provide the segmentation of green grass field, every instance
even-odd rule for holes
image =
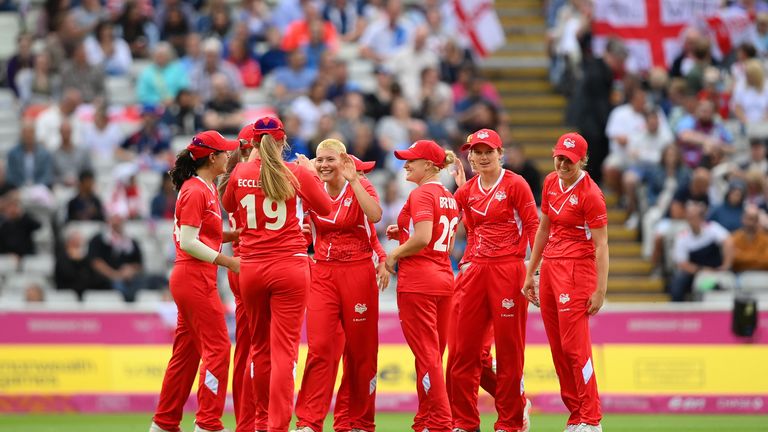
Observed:
[[[608,432],[641,432],[645,431],[664,432],[707,432],[711,431],[746,432],[768,432],[768,416],[684,415],[608,415],[603,422],[604,430]],[[17,415],[0,415],[0,432],[144,432],[148,430],[151,414],[146,414],[111,415],[45,414]],[[377,432],[408,432],[412,415],[402,414],[382,414],[377,415]],[[562,431],[566,417],[562,415],[538,414],[534,413],[532,420],[532,432]],[[186,431],[193,431],[193,415],[187,415],[182,425]],[[483,416],[483,425],[486,431],[491,430],[493,418],[489,416]],[[234,418],[229,414],[225,419],[225,426],[234,428]],[[326,422],[326,430],[330,430],[330,422]]]

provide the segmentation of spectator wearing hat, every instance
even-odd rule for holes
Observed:
[[[170,104],[180,90],[189,86],[187,75],[181,65],[175,59],[175,54],[171,45],[166,42],[159,42],[152,51],[152,63],[144,68],[140,74],[136,84],[138,102],[145,105]]]
[[[125,234],[124,229],[125,216],[118,209],[111,209],[107,219],[108,225],[105,231],[97,234],[90,240],[88,248],[88,259],[95,274],[94,282],[91,289],[112,290],[120,291],[127,303],[135,301],[136,293],[143,287],[142,266],[142,254],[137,242]]]
[[[203,56],[203,61],[192,70],[190,81],[191,87],[199,96],[202,102],[206,103],[212,99],[214,91],[213,88],[213,76],[218,73],[223,74],[231,91],[235,94],[240,94],[244,88],[239,72],[236,67],[229,63],[222,60],[222,43],[218,39],[210,38],[204,41],[202,46]]]

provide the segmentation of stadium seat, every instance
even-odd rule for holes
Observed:
[[[267,104],[268,100],[268,95],[264,90],[260,89],[248,89],[244,91],[242,97],[242,101],[244,105],[249,106],[258,106]]]
[[[154,304],[158,303],[162,301],[162,293],[158,291],[150,290],[142,290],[137,293],[137,303],[142,304]]]
[[[756,271],[747,271],[749,272],[744,272],[738,275],[737,279],[739,288],[744,291],[768,293],[768,272]]]
[[[179,135],[181,136],[174,136],[171,143],[171,148],[174,154],[176,154],[186,147],[191,141],[193,137],[191,136]]]
[[[84,304],[88,306],[116,305],[120,305],[125,302],[121,293],[117,291],[110,291],[85,291],[84,296]]]
[[[46,292],[45,297],[47,303],[52,306],[72,306],[79,305],[77,295],[74,291],[68,290],[52,290]]]
[[[0,257],[0,276],[11,274],[17,272],[19,265],[18,259],[15,255],[11,254],[2,254]]]
[[[5,279],[4,283],[3,292],[4,294],[13,293],[23,294],[24,290],[30,285],[34,283],[40,285],[43,289],[47,289],[48,285],[44,278],[38,275],[30,275],[17,273],[17,274],[8,275]]]
[[[124,231],[127,236],[139,242],[140,240],[145,239],[149,237],[149,227],[145,221],[137,220],[129,220],[124,223]]]
[[[110,77],[112,76],[106,78],[105,83],[107,94],[111,103],[119,105],[128,105],[136,103],[136,97],[135,86],[132,80],[127,77]]]
[[[37,254],[39,255],[26,256],[22,261],[22,272],[26,275],[37,275],[45,277],[52,277],[54,270],[55,262],[52,254]]]
[[[76,230],[80,232],[84,239],[87,244],[97,233],[102,233],[106,225],[102,222],[88,221],[74,221],[68,223],[66,229],[69,230]]]
[[[0,58],[6,59],[11,57],[16,51],[16,36],[19,32],[20,22],[19,14],[12,12],[4,12],[0,14],[0,26],[3,30],[2,31],[5,36],[0,39]]]

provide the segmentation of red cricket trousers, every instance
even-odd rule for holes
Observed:
[[[223,428],[221,420],[226,398],[230,350],[231,346],[225,321],[225,312],[217,291],[215,265],[200,262],[176,263],[170,277],[170,290],[178,309],[177,327],[174,338],[173,352],[164,377],[157,408],[153,421],[164,430],[178,432],[184,406],[189,396],[195,377],[199,369],[198,406],[196,425],[207,430],[219,430]]]
[[[312,281],[307,308],[307,321],[308,353],[301,389],[298,396],[296,411],[298,427],[308,427],[321,432],[324,419],[329,409],[339,361],[339,346],[344,347],[344,366],[343,375],[344,385],[339,391],[347,393],[341,398],[347,403],[345,423],[351,428],[369,431],[375,430],[374,419],[378,345],[378,293],[375,276],[375,269],[370,259],[352,262],[317,262],[312,267]],[[343,329],[343,338],[335,331],[340,324]]]
[[[453,394],[451,381],[453,364],[455,363],[456,339],[456,333],[458,330],[458,313],[461,300],[464,293],[462,284],[464,272],[462,268],[455,278],[455,287],[453,299],[452,310],[449,323],[449,330],[447,343],[448,353],[448,358],[446,370],[446,385],[448,390],[449,400],[453,407],[453,402],[451,399]],[[482,367],[480,385],[490,396],[495,397],[496,387],[496,377],[494,360],[491,354],[491,346],[493,342],[493,330],[490,326],[483,342],[482,361]]]
[[[272,260],[247,261],[242,263],[239,284],[251,331],[251,351],[253,366],[252,382],[256,406],[266,403],[268,407],[268,432],[285,432],[289,430],[294,403],[294,379],[301,331],[310,279],[309,262],[307,257],[286,257]]]
[[[540,300],[542,317],[551,350],[555,368],[559,379],[562,399],[570,413],[568,424],[585,423],[597,426],[601,419],[601,409],[593,363],[587,306],[588,300],[596,288],[597,280],[596,267],[594,259],[548,259],[544,258],[540,271]]]
[[[450,432],[452,428],[452,421],[443,369],[443,354],[446,346],[449,320],[452,303],[452,295],[434,295],[405,292],[397,292],[397,300],[402,329],[406,340],[415,357],[416,381],[419,406],[412,428],[415,432],[422,432],[425,428],[432,432]]]
[[[491,261],[476,258],[464,272],[462,283],[463,295],[458,307],[454,362],[451,369],[451,398],[454,427],[469,430],[479,429],[480,419],[477,402],[483,364],[483,355],[489,330],[492,325],[496,347],[497,381],[495,402],[498,418],[494,426],[495,430],[517,430],[523,428],[523,417],[526,400],[524,394],[523,375],[526,319],[528,303],[521,292],[525,276],[525,267],[522,259],[509,257]]]
[[[256,430],[267,430],[267,400],[260,400],[257,408],[253,394],[251,362],[251,334],[249,324],[239,287],[239,275],[230,271],[227,276],[235,301],[236,332],[233,365],[233,381],[232,386],[234,410],[236,422],[236,432],[252,432]]]

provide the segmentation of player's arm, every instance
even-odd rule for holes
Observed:
[[[406,242],[394,249],[386,259],[386,268],[390,273],[395,274],[394,267],[396,263],[399,259],[411,256],[416,254],[426,247],[430,242],[432,234],[433,224],[432,220],[426,220],[414,223],[414,228]]]
[[[527,240],[531,246],[534,244],[539,225],[539,219],[536,205],[534,197],[529,185],[522,177],[516,177],[515,191],[513,207],[517,212],[522,222],[523,228],[523,235],[527,237]]]
[[[543,213],[536,233],[526,274],[523,290],[524,295],[528,298],[528,300],[538,306],[540,302],[535,291],[534,280],[534,274],[537,270],[541,262],[543,251],[548,241],[550,232],[550,221],[546,213]]]
[[[608,243],[607,226],[603,226],[599,228],[591,229],[593,243],[595,247],[597,274],[597,286],[595,291],[590,298],[587,305],[589,314],[594,315],[599,311],[603,304],[607,290],[607,284],[609,261],[609,252]]]
[[[354,162],[346,153],[342,155],[342,175],[349,183],[361,208],[369,221],[375,223],[380,221],[382,216],[382,210],[377,200],[371,194],[363,184],[360,179],[355,169]]]
[[[300,185],[299,192],[303,200],[307,202],[308,206],[320,216],[325,216],[331,213],[333,204],[328,194],[324,189],[322,185],[322,181],[308,169],[302,166],[296,166],[294,173]]]
[[[180,248],[191,256],[202,261],[215,264],[226,267],[234,272],[239,273],[240,264],[239,259],[227,256],[211,248],[198,239],[200,228],[188,225],[181,225],[179,239]]]

